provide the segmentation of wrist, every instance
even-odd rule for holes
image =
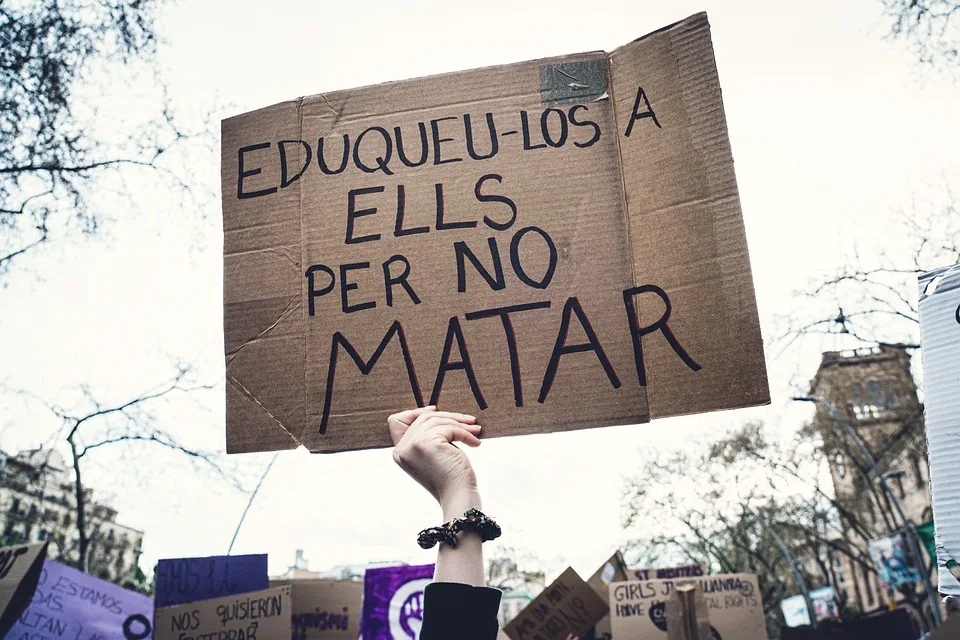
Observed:
[[[476,488],[458,488],[442,495],[439,500],[445,522],[449,522],[453,519],[462,517],[467,510],[474,509],[482,510],[482,501],[479,492]]]

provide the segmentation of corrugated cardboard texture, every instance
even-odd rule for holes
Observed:
[[[292,640],[356,640],[359,636],[359,631],[364,583],[358,581],[315,579],[306,580],[274,580],[270,582],[271,587],[289,586],[291,590],[292,608]]]
[[[270,589],[156,609],[154,635],[154,640],[182,640],[186,638],[202,638],[209,637],[251,640],[258,638],[286,639],[291,637],[291,589],[288,585]]]
[[[756,575],[749,574],[722,574],[692,580],[655,580],[612,583],[609,588],[610,600],[610,612],[614,639],[647,640],[666,640],[668,623],[667,604],[676,584],[693,582],[698,586],[706,602],[711,626],[716,629],[721,639],[750,640],[767,640],[762,602]]]
[[[610,583],[624,581],[628,579],[626,564],[619,549],[587,580],[587,584],[593,588],[605,603],[609,603],[609,593],[608,588]],[[612,633],[609,614],[601,619],[595,626],[595,640],[610,640]]]
[[[949,571],[948,562],[960,571],[960,522],[960,264],[921,276],[919,280],[920,290],[919,312],[925,397],[924,405],[933,510],[939,570],[938,590],[945,595],[960,596],[960,581]]]
[[[222,125],[227,451],[236,452],[305,447],[320,452],[390,446],[384,418],[395,411],[429,403],[478,415],[487,437],[596,427],[770,402],[746,241],[707,17],[700,13],[609,53],[592,52],[315,95],[227,119]]]
[[[667,632],[668,640],[713,640],[707,603],[703,593],[694,583],[676,582],[666,602]]]
[[[573,568],[568,568],[509,623],[503,629],[512,640],[566,640],[569,634],[580,636],[589,630],[608,613],[609,608],[592,587],[582,580]]]

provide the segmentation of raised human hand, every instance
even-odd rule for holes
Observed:
[[[473,448],[480,445],[478,435],[481,430],[474,416],[453,412],[437,411],[435,407],[431,406],[398,413],[390,416],[387,421],[392,440],[395,445],[393,456],[398,465],[436,498],[444,510],[460,515],[468,508],[480,508],[476,475],[464,451],[453,443],[461,442]]]

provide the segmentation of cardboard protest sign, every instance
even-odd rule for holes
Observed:
[[[679,581],[675,583],[667,599],[665,609],[666,620],[667,640],[713,640],[713,629],[710,624],[707,601],[703,593],[695,583]]]
[[[626,564],[619,549],[587,580],[587,584],[593,588],[605,603],[609,604],[609,593],[608,588],[610,583],[624,581],[628,579]],[[605,615],[595,626],[595,640],[610,640],[612,633],[609,615]]]
[[[45,640],[55,638],[89,640],[148,640],[152,638],[153,600],[147,596],[123,588],[48,559],[43,563],[33,600],[4,639],[11,640]]]
[[[924,274],[919,280],[920,291],[919,306],[924,389],[924,406],[930,479],[933,488],[932,499],[938,567],[938,587],[940,594],[960,597],[960,491],[960,377],[960,264]]]
[[[156,586],[155,591],[156,607],[164,607],[265,589],[269,587],[266,553],[234,556],[218,556],[194,558],[160,559],[156,571]]]
[[[285,586],[155,609],[155,640],[255,640],[262,639],[279,640],[291,637],[291,607],[290,586]]]
[[[47,542],[17,545],[0,549],[0,637],[4,637],[30,603],[40,578],[47,549]]]
[[[292,640],[356,640],[359,635],[361,609],[364,586],[362,582],[345,580],[308,579],[310,580],[271,580],[271,587],[286,586],[291,587],[291,618]]]
[[[608,53],[591,52],[314,95],[229,118],[222,123],[222,165],[227,451],[240,452],[304,447],[323,452],[390,446],[384,418],[395,411],[431,403],[478,415],[488,437],[646,422],[658,418],[769,403],[763,350],[742,215],[707,17],[700,13]]]
[[[596,625],[609,611],[609,607],[604,601],[572,568],[568,568],[509,623],[503,629],[512,640],[566,640],[569,633],[579,637]]]
[[[767,640],[763,608],[756,575],[748,574],[722,574],[691,579],[632,581],[611,584],[609,588],[613,635],[614,639],[627,638],[634,640],[666,640],[668,620],[667,613],[667,603],[677,584],[690,583],[696,584],[705,599],[712,632],[715,640]]]
[[[403,566],[369,569],[365,573],[363,596],[363,609],[361,625],[364,640],[414,640],[418,638],[423,616],[423,592],[427,585],[432,582],[435,566],[431,565]]]
[[[627,571],[637,580],[661,580],[687,578],[693,578],[703,576],[707,573],[703,564],[699,563],[692,563],[690,564],[667,567],[634,568]]]

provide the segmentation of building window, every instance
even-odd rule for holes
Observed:
[[[10,510],[16,513],[19,513],[20,509],[20,501],[18,498],[14,498],[12,501]]]
[[[47,530],[43,529],[41,529],[38,534],[38,540],[40,541],[44,541],[48,540],[49,536],[49,534]]]
[[[872,582],[871,579],[872,576],[868,574],[867,570],[862,567],[861,566],[861,570],[866,591],[867,601],[868,606],[873,606],[875,600]]]
[[[860,420],[878,419],[884,416],[888,411],[899,407],[899,395],[896,387],[892,381],[882,381],[870,380],[863,384],[859,383],[853,385],[851,392],[851,408],[855,419]]]
[[[842,479],[846,477],[846,468],[845,459],[842,453],[837,452],[834,458],[835,466],[838,477]]]
[[[920,462],[920,457],[915,453],[910,454],[910,460],[916,480],[916,487],[924,487],[926,483],[924,477],[924,472],[923,467]]]

